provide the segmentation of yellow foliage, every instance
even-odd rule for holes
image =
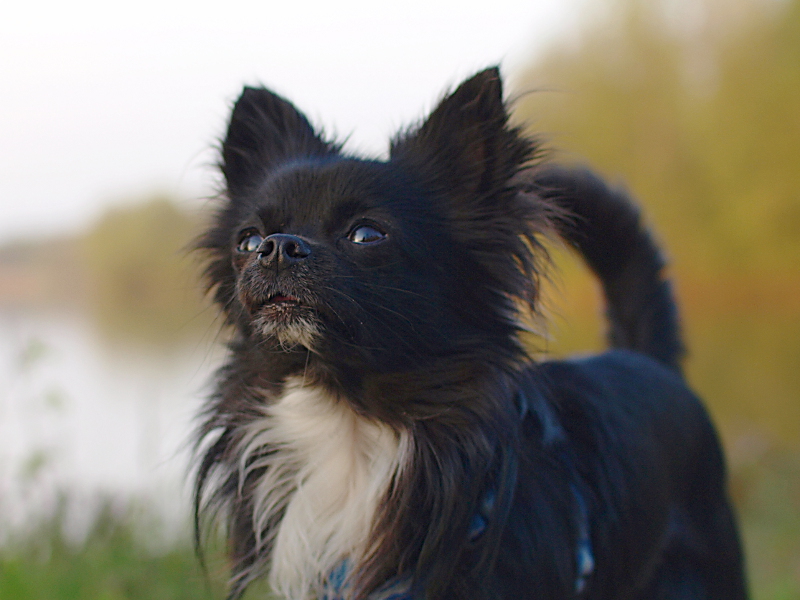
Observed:
[[[778,5],[750,0],[745,19],[722,19],[726,3],[700,2],[707,16],[698,25],[663,20],[664,3],[628,1],[620,3],[624,17],[588,30],[577,47],[557,49],[530,68],[517,82],[517,91],[549,90],[525,94],[517,104],[517,118],[548,134],[562,161],[587,161],[612,180],[624,181],[648,209],[681,269],[704,273],[725,270],[800,272],[800,27],[800,0]]]
[[[190,242],[197,233],[198,219],[182,210],[168,198],[155,198],[147,203],[109,211],[83,239],[84,254],[89,277],[90,299],[101,324],[106,332],[162,341],[178,339],[200,327],[208,327],[209,317],[204,314],[201,302],[202,293],[189,251]]]

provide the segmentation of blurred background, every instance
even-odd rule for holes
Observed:
[[[490,3],[368,3],[364,1],[212,4],[144,1],[126,5],[83,1],[6,7],[0,29],[0,535],[0,599],[220,598],[225,575],[224,559],[212,548],[206,577],[191,551],[188,478],[192,421],[223,354],[224,331],[205,301],[189,245],[214,206],[216,146],[241,85],[263,83],[289,97],[325,131],[347,141],[348,150],[381,157],[392,132],[423,117],[447,87],[487,65],[501,63],[516,121],[545,139],[557,161],[590,165],[637,196],[670,257],[689,347],[687,374],[714,414],[728,455],[733,499],[741,518],[752,590],[756,600],[800,599],[800,0],[496,0]],[[551,356],[603,347],[600,293],[579,262],[567,252],[556,252],[556,271],[545,298],[551,321],[547,336],[530,342]]]

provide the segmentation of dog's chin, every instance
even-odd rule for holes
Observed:
[[[284,350],[289,351],[303,347],[307,349],[312,349],[320,334],[320,327],[317,314],[311,307],[292,302],[281,302],[279,303],[268,303],[256,309],[253,314],[252,323],[254,332],[268,340],[274,340]]]

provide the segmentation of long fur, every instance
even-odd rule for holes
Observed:
[[[533,598],[745,599],[737,531],[726,498],[723,457],[707,415],[680,375],[681,344],[676,307],[663,274],[664,260],[631,201],[587,172],[540,166],[538,145],[509,124],[498,69],[486,69],[445,97],[424,122],[396,136],[387,161],[355,159],[321,136],[290,102],[265,89],[246,88],[234,108],[221,155],[226,188],[215,220],[198,245],[208,254],[207,281],[233,332],[229,355],[198,432],[199,461],[195,499],[198,545],[204,517],[218,516],[227,527],[232,565],[230,598],[238,598],[255,578],[268,577],[274,591],[288,599],[375,598],[379,590],[401,588],[405,597],[433,599]],[[581,360],[533,363],[519,339],[527,313],[537,313],[539,279],[547,259],[541,236],[555,230],[576,246],[602,281],[609,305],[612,352]]]
[[[561,227],[564,237],[577,248],[602,284],[607,303],[607,315],[609,322],[609,342],[612,347],[632,349],[656,358],[668,366],[679,371],[684,348],[680,335],[678,313],[669,280],[664,276],[666,262],[652,235],[642,224],[639,210],[621,190],[609,189],[602,180],[588,170],[547,165],[537,170],[533,178],[535,188],[540,198],[554,201],[572,218]]]
[[[370,530],[379,502],[386,494],[390,483],[400,476],[411,452],[409,437],[377,422],[370,421],[354,413],[343,400],[332,397],[327,391],[303,385],[302,380],[289,380],[278,402],[264,408],[264,417],[249,423],[240,450],[240,482],[246,481],[249,471],[264,470],[253,492],[253,520],[257,546],[275,545],[270,577],[276,590],[289,598],[303,598],[324,592],[325,582],[321,576],[333,573],[344,557],[357,564],[367,552]],[[279,519],[278,528],[270,528],[269,524]]]

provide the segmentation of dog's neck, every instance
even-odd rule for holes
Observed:
[[[259,415],[240,428],[238,476],[255,539],[253,554],[259,560],[243,573],[249,580],[268,570],[272,589],[291,600],[330,596],[330,579],[344,563],[359,588],[373,589],[398,575],[417,569],[418,552],[427,537],[414,524],[420,519],[436,523],[439,537],[457,539],[468,526],[485,493],[475,482],[491,480],[496,464],[497,440],[505,437],[517,415],[512,401],[516,388],[514,376],[491,365],[452,361],[440,365],[436,360],[411,372],[379,373],[362,370],[357,378],[311,355],[303,362],[294,357],[272,355],[272,361],[285,363],[286,370],[274,369],[269,382],[254,376],[264,369],[244,373],[250,390],[265,386]],[[456,486],[446,494],[430,487],[443,479]],[[441,441],[459,438],[459,444],[443,446]],[[432,495],[439,499],[433,505],[422,500]],[[475,419],[482,414],[493,415],[492,419]]]
[[[304,384],[301,379],[290,378],[279,396],[265,408],[263,416],[250,424],[243,441],[240,481],[244,481],[250,472],[258,470],[262,473],[254,491],[252,519],[258,547],[271,547],[270,583],[277,592],[292,600],[320,597],[326,592],[327,579],[343,561],[357,565],[368,552],[377,508],[386,495],[390,484],[408,463],[411,455],[411,438],[407,433],[357,414],[347,401],[318,386]]]
[[[346,356],[331,352],[320,353],[298,346],[291,351],[259,342],[255,339],[242,340],[241,349],[243,359],[254,360],[251,375],[255,385],[263,372],[269,373],[272,381],[288,380],[293,381],[301,380],[310,387],[316,387],[349,403],[355,412],[366,415],[397,427],[408,426],[416,420],[430,420],[442,412],[451,410],[454,403],[462,406],[472,398],[479,403],[500,383],[514,387],[515,372],[526,362],[526,354],[508,351],[507,355],[487,356],[466,352],[460,357],[456,354],[439,357],[430,356],[416,364],[405,365],[395,368],[391,365],[354,362]],[[509,346],[516,345],[509,340]]]

